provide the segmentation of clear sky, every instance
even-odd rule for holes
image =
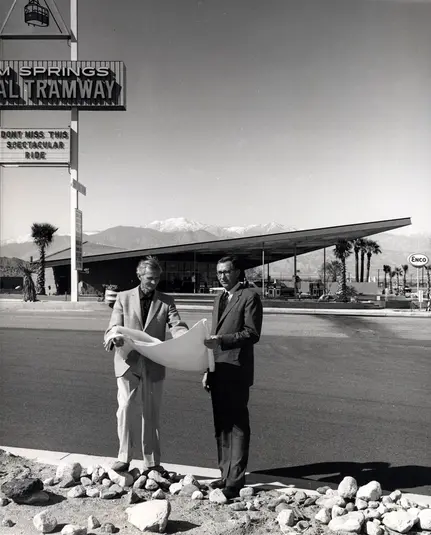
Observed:
[[[181,216],[211,224],[244,225],[274,221],[300,229],[408,216],[413,218],[413,231],[431,230],[431,1],[366,0],[79,0],[79,60],[123,60],[127,68],[127,112],[81,112],[80,117],[80,158],[79,179],[87,188],[87,197],[79,197],[84,214],[84,230],[99,230],[117,225],[145,225],[154,220]],[[28,234],[31,223],[46,221],[59,227],[59,233],[69,233],[69,175],[65,169],[3,169],[1,189],[1,240]],[[2,59],[69,59],[70,51],[65,42],[4,42]],[[3,126],[36,127],[69,126],[70,112],[38,112],[19,111],[2,113]],[[18,9],[6,30],[25,29]],[[0,22],[4,19],[12,0],[0,0]],[[57,4],[68,20],[69,1],[57,0]]]

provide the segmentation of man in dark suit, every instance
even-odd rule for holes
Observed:
[[[206,373],[203,378],[203,385],[206,390],[211,392],[215,432],[218,454],[218,462],[222,478],[211,483],[212,488],[221,488],[227,498],[231,499],[239,495],[239,490],[245,485],[245,475],[249,454],[250,430],[248,406],[250,385],[252,387],[254,376],[254,344],[259,341],[263,316],[262,304],[259,296],[255,291],[243,287],[240,281],[241,270],[237,258],[228,255],[219,260],[217,267],[217,276],[224,290],[215,300],[212,321],[212,335],[205,342],[206,347],[213,349],[215,360],[215,371]]]
[[[160,461],[161,456],[159,431],[160,427],[160,410],[166,368],[131,350],[124,359],[121,352],[116,350],[114,360],[115,374],[117,379],[118,393],[117,428],[119,440],[118,461],[111,467],[118,472],[127,471],[132,457],[133,446],[141,445],[145,470],[155,469],[163,473]],[[108,328],[105,334],[105,339],[110,330],[116,326],[122,326],[137,330],[141,330],[158,339],[165,340],[166,328],[168,326],[173,337],[179,336],[188,330],[187,324],[182,321],[172,297],[156,290],[162,270],[157,258],[149,256],[140,261],[137,267],[137,276],[140,281],[140,285],[130,290],[118,293],[116,298]],[[111,342],[105,342],[105,348],[109,350],[123,345],[123,341],[120,337]],[[137,422],[136,413],[140,415],[140,422]]]

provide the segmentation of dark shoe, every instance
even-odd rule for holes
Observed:
[[[154,470],[154,471],[158,472],[161,476],[162,477],[166,479],[169,479],[169,473],[168,471],[164,469],[164,467],[160,465],[155,465],[157,466],[147,468],[144,470],[142,474],[148,476],[149,473]]]
[[[212,489],[224,489],[226,485],[226,480],[222,479],[218,479],[211,481],[208,486]]]
[[[116,472],[127,472],[129,469],[129,463],[127,462],[117,461],[112,465],[111,469]]]
[[[239,497],[239,493],[240,489],[237,487],[226,486],[222,491],[225,497],[229,500]]]

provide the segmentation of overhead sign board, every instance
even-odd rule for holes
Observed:
[[[419,253],[413,253],[415,254],[411,254],[408,258],[408,261],[412,266],[417,268],[421,268],[425,266],[429,263],[429,259],[425,254]]]
[[[76,232],[75,236],[76,250],[76,270],[83,270],[83,259],[82,242],[83,244],[82,235],[82,211],[78,209],[75,209],[75,216]]]
[[[68,165],[70,160],[70,128],[57,129],[53,128],[47,129],[21,128],[0,128],[0,164],[12,164],[17,165],[21,164],[64,165]]]
[[[125,64],[120,61],[80,61],[46,60],[40,61],[18,60],[0,61],[0,110],[34,110],[38,109],[63,110],[74,108],[81,110],[126,110]]]

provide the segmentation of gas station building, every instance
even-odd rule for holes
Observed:
[[[103,292],[106,285],[117,285],[119,290],[125,290],[137,286],[136,267],[140,259],[148,255],[156,256],[164,269],[159,286],[160,291],[192,293],[207,291],[212,287],[217,287],[216,266],[218,260],[225,255],[234,255],[240,258],[244,270],[261,266],[267,266],[263,271],[267,279],[270,275],[270,263],[285,259],[294,258],[292,278],[297,277],[296,258],[301,255],[334,246],[340,239],[350,240],[369,237],[373,235],[410,225],[411,218],[394,219],[263,235],[210,241],[143,249],[123,250],[87,242],[83,243],[83,267],[79,279],[92,291]],[[58,294],[70,294],[71,286],[71,249],[65,249],[46,257],[46,267],[52,269]]]

